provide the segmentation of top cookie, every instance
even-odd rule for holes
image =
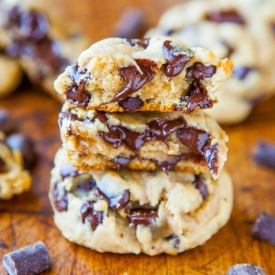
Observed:
[[[227,59],[220,60],[212,52],[202,48],[191,48],[177,38],[156,36],[149,39],[138,40],[134,39],[111,38],[105,39],[94,44],[80,55],[78,63],[67,67],[64,73],[59,76],[55,82],[55,88],[57,92],[64,95],[68,102],[74,106],[84,107],[87,109],[111,112],[136,111],[156,111],[167,112],[174,111],[191,112],[197,109],[211,108],[216,100],[215,93],[223,81],[227,80],[232,73],[233,63]]]

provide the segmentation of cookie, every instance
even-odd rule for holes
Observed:
[[[187,2],[173,7],[163,14],[157,27],[147,32],[146,37],[157,35],[165,34],[182,39],[192,46],[200,46],[211,50],[220,58],[228,57],[234,64],[233,76],[226,82],[221,87],[218,94],[218,104],[214,105],[213,109],[207,110],[218,122],[230,124],[238,123],[246,119],[252,110],[254,100],[267,96],[269,89],[269,83],[267,84],[265,70],[259,61],[261,54],[257,49],[256,42],[247,25],[245,19],[234,4],[230,3],[225,4],[220,1],[207,1],[197,0]],[[232,106],[235,104],[236,113],[232,111]],[[220,115],[220,110],[224,110],[221,116]]]
[[[161,169],[167,173],[172,170],[181,171],[189,171],[199,173],[206,172],[210,170],[214,178],[217,179],[227,158],[227,151],[226,142],[228,139],[226,134],[213,119],[200,110],[190,114],[185,114],[178,112],[165,113],[163,112],[136,112],[108,113],[101,111],[86,111],[82,108],[71,108],[69,103],[65,103],[59,117],[59,122],[64,151],[69,162],[74,166],[81,170],[115,168],[127,167],[131,169],[140,170],[154,170]]]
[[[31,186],[31,177],[28,171],[24,169],[23,164],[23,156],[19,150],[13,150],[9,148],[6,142],[4,134],[0,131],[0,199],[6,200],[11,198],[15,195],[18,195],[24,192],[29,190]]]
[[[84,107],[91,110],[98,110],[110,112],[137,111],[160,111],[165,112],[172,111],[191,112],[198,109],[210,108],[216,100],[216,91],[222,83],[231,75],[232,67],[232,62],[227,59],[220,60],[210,51],[200,48],[190,48],[184,43],[178,39],[166,37],[151,37],[153,38],[141,40],[116,38],[104,39],[94,44],[80,55],[78,63],[67,67],[64,73],[59,76],[55,82],[55,87],[58,93],[63,94],[68,102],[77,107]]]
[[[64,237],[71,241],[100,252],[129,253],[155,255],[162,253],[174,255],[202,244],[226,224],[230,216],[233,196],[231,179],[227,173],[223,171],[219,180],[214,182],[209,173],[197,175],[190,173],[172,172],[167,175],[162,171],[154,172],[136,171],[125,169],[120,171],[106,170],[84,172],[75,169],[66,162],[63,151],[59,150],[55,159],[55,166],[52,171],[51,186],[49,195],[54,212],[54,220]]]
[[[76,30],[75,26],[67,22],[64,28],[64,18],[58,13],[52,10],[47,1],[21,0],[10,1],[4,0],[1,3],[1,22],[0,26],[4,29],[8,36],[9,40],[6,46],[6,55],[18,58],[23,69],[32,82],[41,87],[52,95],[62,101],[64,100],[55,91],[52,84],[55,79],[64,69],[68,65],[75,62],[80,52],[84,50],[88,45],[88,39]]]

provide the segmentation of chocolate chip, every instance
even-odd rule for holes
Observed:
[[[6,109],[0,108],[0,131],[5,132],[3,133],[7,134],[11,133],[14,129],[14,124],[9,113]]]
[[[143,47],[145,50],[148,46],[150,41],[150,38],[145,38],[143,39],[124,39],[124,42],[128,45],[132,47],[137,46]]]
[[[114,31],[114,36],[117,37],[121,37],[130,39],[131,38],[135,38],[142,37],[144,33],[146,30],[145,15],[144,15],[143,11],[137,8],[126,8],[128,9],[124,10],[115,26]]]
[[[117,170],[120,170],[121,168],[128,167],[129,163],[131,162],[134,157],[135,156],[132,156],[128,158],[124,157],[116,157],[113,161],[116,165]]]
[[[119,101],[119,106],[128,111],[132,111],[134,112],[138,110],[144,103],[145,102],[138,97],[127,97],[126,99]]]
[[[252,231],[252,235],[253,237],[261,240],[266,241],[274,245],[275,245],[275,233],[274,235],[275,229],[275,216],[270,215],[264,212],[261,212],[253,226]]]
[[[134,226],[136,229],[138,225],[146,226],[149,226],[158,216],[158,209],[156,208],[151,207],[145,208],[139,207],[141,208],[133,208],[128,210],[127,212],[127,216],[130,221]]]
[[[82,223],[86,223],[85,222],[86,219],[90,224],[92,229],[95,230],[100,223],[102,223],[103,219],[103,212],[94,210],[94,205],[95,201],[87,201],[82,205],[80,210],[82,219]]]
[[[71,178],[78,176],[80,174],[79,171],[69,164],[63,164],[60,169],[60,175],[62,179],[63,180],[68,177],[72,177]]]
[[[147,59],[138,59],[134,60],[136,61],[139,67],[142,72],[142,75],[140,72],[137,68],[136,66],[132,65],[127,67],[121,68],[118,69],[119,73],[124,79],[125,83],[125,87],[115,95],[115,97],[109,102],[112,102],[119,101],[125,99],[132,94],[137,91],[147,83],[153,80],[154,70],[156,67],[157,69],[157,65],[154,61]]]
[[[232,266],[229,270],[227,274],[230,275],[265,275],[265,274],[262,268],[255,265],[249,264],[237,264],[239,265]]]
[[[233,75],[241,80],[244,80],[248,75],[250,73],[256,70],[256,68],[254,67],[236,67],[238,68],[234,68],[233,73]]]
[[[78,117],[76,115],[69,112],[60,112],[58,116],[58,123],[61,128],[62,126],[63,119],[67,118],[68,119],[72,121],[74,121],[78,120]]]
[[[89,192],[94,189],[95,185],[96,187],[96,181],[92,178],[88,178],[90,179],[86,179],[79,184],[77,186],[77,190],[84,192]]]
[[[201,80],[205,78],[209,78],[213,76],[216,72],[216,66],[210,65],[211,66],[206,66],[200,62],[195,62],[194,64],[186,69],[186,77],[189,78],[193,78],[197,80]]]
[[[181,73],[190,57],[188,54],[184,54],[180,53],[180,49],[176,48],[171,45],[171,41],[167,40],[163,43],[163,45],[162,49],[165,55],[166,63],[164,72],[166,76],[170,78],[170,80],[175,76],[176,76]]]
[[[56,182],[54,186],[53,193],[54,203],[58,211],[67,211],[68,201],[68,192],[62,187],[61,182]]]
[[[93,118],[90,120],[93,124],[94,123],[96,119],[100,121],[101,123],[106,124],[108,120],[109,116],[109,114],[105,112],[101,111],[96,111]]]
[[[204,86],[200,81],[196,80],[194,80],[189,87],[188,96],[184,96],[180,99],[183,101],[187,103],[187,108],[188,112],[193,112],[196,107],[200,107],[202,109],[209,108],[213,106],[213,105],[212,101],[208,98],[208,92]]]
[[[204,181],[204,179],[202,175],[195,175],[195,179],[193,183],[191,184],[193,184],[195,188],[199,190],[201,195],[202,195],[203,199],[206,199],[208,196],[208,192],[207,187]]]
[[[170,235],[164,239],[168,241],[173,241],[173,246],[176,250],[177,249],[179,248],[180,240],[179,236],[175,235],[176,234],[172,234]]]
[[[37,159],[37,155],[36,155],[33,142],[28,138],[20,134],[13,134],[7,137],[6,141],[7,145],[13,150],[19,150],[22,154],[23,156],[24,166],[27,170],[33,168],[36,163]]]
[[[226,11],[217,11],[209,12],[207,15],[207,20],[219,23],[223,23],[228,22],[234,23],[242,25],[246,23],[245,22],[239,13],[235,10],[230,10]]]
[[[257,147],[254,154],[254,160],[260,165],[261,165],[275,169],[275,144],[269,143],[263,142],[265,141],[260,141],[257,145]]]
[[[50,268],[52,263],[51,262],[51,258],[49,253],[44,243],[42,242],[37,242],[33,244],[12,252],[7,254],[3,256],[2,261],[4,267],[9,275],[34,275],[42,272]]]
[[[218,172],[218,149],[219,145],[217,144],[213,144],[215,145],[207,146],[204,149],[204,155],[209,168],[215,174],[219,173]]]

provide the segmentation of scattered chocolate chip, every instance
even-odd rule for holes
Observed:
[[[77,190],[85,192],[89,192],[89,191],[93,190],[96,185],[96,181],[92,178],[91,178],[84,180],[84,181],[77,185]]]
[[[5,162],[0,156],[0,173],[2,173],[6,171],[7,167]]]
[[[206,66],[200,62],[195,62],[194,64],[186,69],[186,77],[189,78],[193,78],[197,80],[201,80],[205,78],[209,78],[213,76],[216,72],[216,66],[210,65],[211,66]]]
[[[165,75],[171,79],[181,73],[185,66],[187,62],[190,58],[189,53],[182,54],[180,49],[176,48],[171,45],[171,41],[167,40],[163,43],[163,47],[162,49],[165,55],[166,63],[167,63],[165,67]]]
[[[108,113],[101,111],[96,111],[93,118],[90,120],[93,124],[94,123],[96,119],[100,121],[101,123],[106,124],[108,120],[109,116]]]
[[[24,166],[26,169],[30,169],[34,167],[36,163],[37,159],[37,155],[36,155],[33,142],[28,138],[20,134],[13,134],[7,137],[6,141],[7,145],[13,150],[19,150],[22,154],[23,156]]]
[[[9,113],[6,109],[2,108],[0,108],[0,131],[5,132],[3,133],[7,134],[11,133],[14,129],[14,124]]]
[[[127,216],[130,221],[134,226],[136,229],[138,225],[146,226],[149,226],[158,216],[158,208],[154,208],[150,207],[146,208],[141,207],[139,208],[133,208],[128,210],[127,212]]]
[[[143,47],[145,50],[148,46],[150,41],[150,38],[145,38],[143,39],[124,39],[124,42],[128,45],[132,47],[137,46]]]
[[[82,205],[80,210],[82,219],[82,224],[83,222],[84,224],[86,219],[90,224],[92,229],[95,230],[100,223],[102,223],[103,219],[103,212],[94,210],[94,201],[87,201]]]
[[[210,12],[208,13],[206,18],[207,20],[219,23],[223,23],[228,22],[239,24],[244,26],[245,22],[239,13],[235,10],[229,10],[227,11],[216,11]]]
[[[241,80],[244,80],[248,75],[250,73],[256,70],[256,68],[254,67],[236,67],[238,68],[234,68],[233,73],[233,75]]]
[[[193,183],[194,187],[199,190],[201,195],[202,195],[203,199],[206,199],[208,196],[208,192],[207,187],[204,181],[204,179],[202,175],[195,175],[195,179]]]
[[[118,157],[113,160],[114,163],[116,164],[117,170],[120,170],[121,168],[128,167],[129,163],[131,162],[134,157],[135,156],[132,156],[127,158],[125,157]]]
[[[275,229],[275,216],[270,215],[264,212],[261,212],[253,226],[252,231],[252,235],[253,237],[261,240],[266,241],[274,245],[275,245],[275,233],[274,235]]]
[[[128,111],[132,111],[134,112],[138,110],[144,103],[145,102],[138,97],[128,97],[123,100],[119,101],[119,106]]]
[[[74,121],[78,120],[77,116],[76,115],[69,112],[60,112],[58,116],[58,123],[61,128],[62,126],[63,119],[67,118],[68,119],[72,121]]]
[[[55,205],[58,211],[67,211],[68,201],[68,192],[61,186],[61,182],[56,182],[54,186],[53,193],[53,197]]]
[[[230,275],[265,275],[265,274],[262,268],[255,265],[249,264],[238,264],[236,265],[231,267],[228,272],[227,274]]]
[[[63,164],[60,169],[60,175],[62,179],[63,180],[68,177],[73,177],[71,178],[78,176],[80,174],[78,170],[69,164]]]
[[[210,108],[214,105],[213,104],[212,102],[208,97],[208,92],[204,86],[200,81],[196,80],[194,80],[189,87],[188,96],[184,96],[180,99],[183,101],[187,103],[187,108],[188,112],[190,112],[194,111],[195,108],[199,106],[201,109]]]
[[[172,234],[170,235],[164,239],[168,241],[173,241],[174,244],[173,245],[174,248],[177,249],[179,248],[180,240],[179,236],[175,235],[176,234]]]
[[[263,142],[265,141],[260,141],[259,143],[258,141],[257,147],[254,154],[254,158],[255,162],[261,165],[271,168],[275,169],[275,144],[269,143]]]
[[[51,258],[49,253],[46,247],[43,242],[37,242],[33,244],[12,252],[7,254],[2,258],[2,262],[4,267],[9,275],[34,275],[39,273],[50,268],[52,263],[51,262]]]
[[[146,29],[145,15],[144,15],[143,11],[137,8],[126,8],[128,9],[124,10],[114,28],[114,36],[117,37],[121,37],[129,39],[131,38],[135,38],[142,37]]]
[[[110,102],[120,101],[121,100],[125,99],[132,94],[137,91],[143,86],[147,83],[151,81],[153,78],[154,73],[154,69],[157,68],[157,64],[153,61],[148,59],[138,59],[134,60],[136,61],[139,67],[142,72],[142,75],[140,72],[137,68],[136,66],[132,65],[127,67],[121,68],[118,69],[119,73],[124,79],[125,83],[125,87],[115,95],[115,96]]]
[[[219,173],[218,172],[218,149],[219,145],[217,144],[213,144],[215,145],[207,146],[204,149],[204,155],[209,168],[215,174]]]

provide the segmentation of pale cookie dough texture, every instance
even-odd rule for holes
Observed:
[[[274,49],[268,46],[267,39],[261,36],[261,31],[251,30],[257,27],[259,30],[263,22],[258,15],[254,25],[254,16],[248,19],[248,7],[250,2],[259,2],[253,0],[249,1],[211,1],[194,0],[173,7],[166,11],[160,19],[157,27],[148,31],[145,37],[165,34],[179,38],[192,46],[200,46],[211,50],[220,58],[228,57],[234,64],[233,76],[226,82],[221,87],[218,93],[218,98],[219,102],[211,109],[206,111],[219,122],[226,124],[232,124],[242,122],[251,112],[254,104],[261,99],[268,97],[270,93],[275,87],[267,72],[267,68],[271,71],[268,64],[271,63]],[[266,43],[259,51],[258,43]],[[264,39],[255,38],[255,33],[261,37]],[[257,14],[256,10],[250,14]],[[248,3],[246,8],[244,2]],[[263,4],[260,6],[267,6]]]
[[[21,153],[17,150],[12,150],[7,146],[5,142],[5,138],[4,134],[0,131],[0,199],[4,200],[11,199],[14,195],[18,195],[29,190],[31,186],[31,177],[28,171],[23,169],[23,158]]]
[[[62,150],[58,150],[55,160],[55,167],[52,171],[51,186],[49,195],[54,211],[54,220],[64,237],[71,241],[100,252],[129,253],[155,255],[162,253],[174,255],[202,244],[226,224],[231,214],[233,197],[231,180],[228,174],[223,171],[218,181],[212,180],[209,173],[197,175],[191,173],[171,172],[168,177],[164,172],[138,172],[125,169],[120,171],[108,170],[82,172],[75,169],[66,162]]]
[[[64,151],[69,163],[81,170],[86,170],[127,167],[136,170],[156,170],[161,169],[166,172],[172,170],[189,172],[202,173],[210,171],[214,179],[218,178],[221,171],[227,158],[227,148],[226,143],[228,138],[224,131],[218,125],[215,120],[200,110],[189,114],[185,114],[178,112],[162,113],[164,112],[138,112],[106,113],[102,111],[87,111],[82,108],[71,108],[69,103],[65,103],[59,117],[59,122]]]
[[[57,92],[64,95],[68,102],[75,106],[93,110],[100,110],[109,112],[138,111],[157,111],[168,112],[172,111],[191,112],[195,110],[212,107],[216,100],[216,92],[222,83],[231,76],[233,65],[227,58],[220,60],[212,52],[202,48],[191,48],[177,38],[156,36],[149,39],[142,40],[115,38],[104,39],[94,44],[80,55],[78,63],[67,67],[64,73],[59,76],[55,82]]]

